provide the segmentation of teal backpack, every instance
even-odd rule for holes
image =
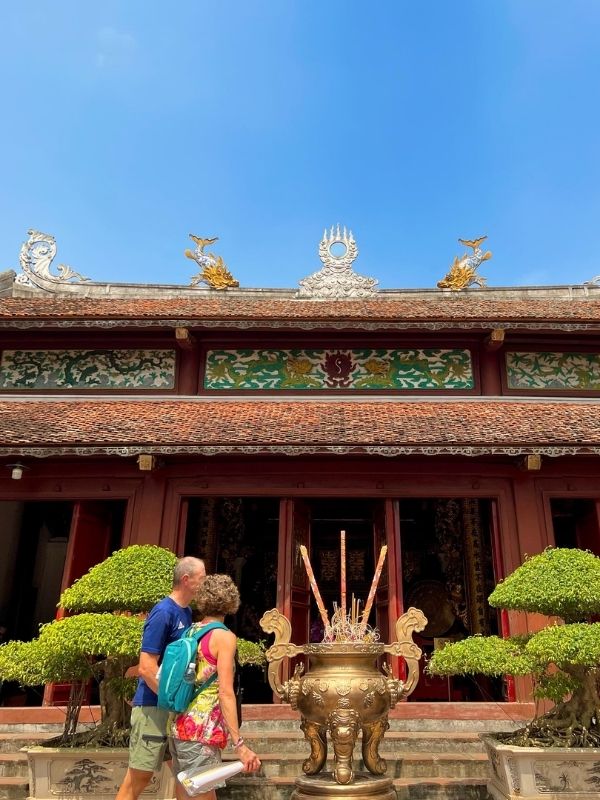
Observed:
[[[194,698],[202,691],[215,681],[217,675],[216,671],[201,685],[196,685],[196,673],[197,655],[200,639],[206,634],[215,629],[229,630],[222,622],[212,622],[195,630],[193,625],[183,633],[181,638],[167,645],[161,664],[158,685],[158,706],[169,711],[180,713],[186,710]]]

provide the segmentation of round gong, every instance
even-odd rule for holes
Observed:
[[[393,786],[391,778],[375,776],[362,773],[356,774],[352,783],[343,785],[335,782],[332,773],[325,773],[314,776],[305,776],[297,778],[295,782],[295,788],[291,796],[291,800],[327,800],[334,798],[349,800],[397,800],[397,796]]]

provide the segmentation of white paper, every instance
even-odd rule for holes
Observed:
[[[238,760],[232,762],[228,762],[197,773],[183,771],[178,773],[177,778],[185,789],[188,795],[192,796],[209,791],[217,785],[222,783],[237,774],[243,770],[243,763]]]

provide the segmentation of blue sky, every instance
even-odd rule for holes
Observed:
[[[339,222],[353,229],[360,253],[355,269],[379,279],[381,287],[433,287],[461,248],[456,239],[487,234],[494,256],[481,270],[492,285],[580,283],[600,273],[600,0],[378,0],[219,0],[54,2],[22,0],[0,6],[0,96],[4,113],[0,127],[0,269],[18,268],[18,250],[31,226],[56,236],[58,260],[98,281],[188,283],[196,265],[182,256],[190,233],[221,238],[215,247],[243,286],[296,286],[299,280],[320,267],[316,249],[324,228]]]

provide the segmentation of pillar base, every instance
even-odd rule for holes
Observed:
[[[398,800],[391,778],[370,775],[363,773],[356,774],[352,783],[343,785],[336,782],[332,774],[327,772],[312,776],[305,776],[297,778],[291,800],[331,800],[331,798],[337,798],[345,800]]]

